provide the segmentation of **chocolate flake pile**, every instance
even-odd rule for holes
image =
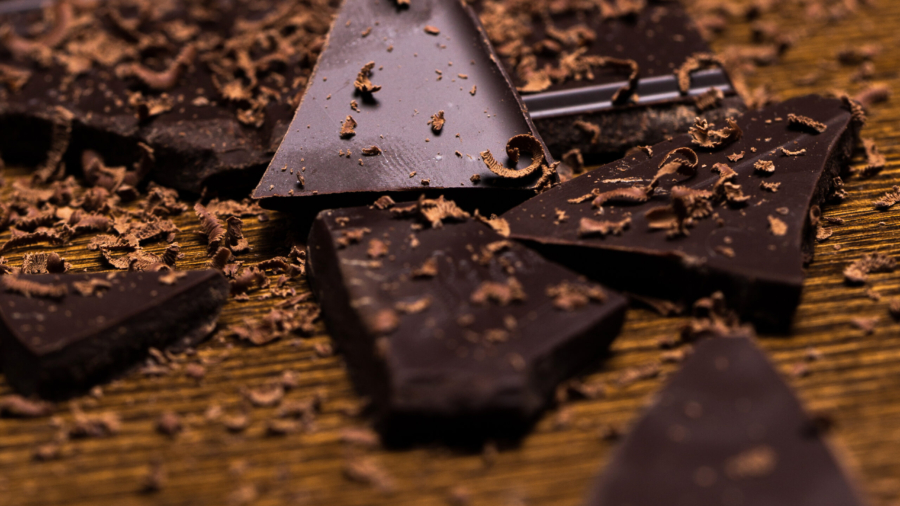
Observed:
[[[113,0],[98,6],[70,0],[56,0],[50,7],[0,16],[4,36],[0,56],[5,86],[0,87],[0,124],[17,133],[0,139],[0,149],[9,162],[41,164],[38,175],[54,174],[63,160],[71,169],[80,165],[87,173],[91,168],[81,160],[83,151],[93,150],[118,165],[140,164],[148,147],[152,154],[146,168],[157,182],[197,192],[211,177],[247,171],[254,176],[261,173],[281,139],[306,85],[334,8],[325,0],[199,3],[184,1],[157,3],[145,0]],[[53,146],[46,160],[34,160],[34,151]]]

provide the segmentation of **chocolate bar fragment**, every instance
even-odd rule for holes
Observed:
[[[804,275],[803,264],[811,260],[822,204],[828,197],[841,197],[839,174],[849,160],[864,116],[857,104],[844,100],[805,95],[715,126],[698,119],[690,133],[653,146],[555,187],[506,213],[513,238],[524,240],[550,258],[606,284],[638,294],[687,302],[719,290],[741,316],[773,330],[786,330],[799,301]]]
[[[309,0],[263,0],[258,2],[113,0],[96,3],[59,0],[40,10],[42,2],[16,3],[23,11],[0,14],[3,31],[0,45],[0,128],[5,134],[0,140],[0,149],[7,163],[42,166],[38,175],[45,180],[61,169],[60,162],[72,171],[82,166],[82,153],[88,149],[99,154],[109,166],[139,167],[141,173],[150,170],[155,181],[183,190],[198,191],[218,179],[226,179],[232,189],[244,182],[246,191],[258,180],[286,131],[325,36],[332,8],[325,2]]]
[[[554,168],[517,95],[497,61],[473,12],[458,0],[422,0],[400,5],[392,1],[345,0],[295,117],[284,140],[252,197],[264,199],[262,205],[279,208],[340,207],[370,203],[380,194],[389,193],[397,200],[412,200],[426,190],[462,199],[478,200],[482,207],[502,201],[519,203],[537,190],[558,181]]]
[[[617,159],[633,146],[654,144],[688,130],[697,115],[717,124],[745,109],[728,76],[718,63],[693,21],[678,2],[583,1],[479,0],[475,5],[491,41],[520,92],[531,116],[553,155],[578,170],[582,164]]]
[[[677,506],[719,506],[733,504],[748,506],[860,506],[865,504],[832,455],[821,433],[821,427],[805,413],[798,400],[750,337],[720,337],[701,341],[679,371],[670,380],[618,449],[603,473],[586,504],[593,506],[656,506],[662,504]]]
[[[387,442],[398,443],[439,438],[447,441],[476,439],[492,434],[508,438],[519,436],[546,404],[558,383],[596,361],[605,352],[622,325],[626,302],[623,297],[591,283],[493,231],[488,225],[503,231],[503,220],[472,216],[442,197],[399,205],[382,196],[374,206],[322,211],[314,222],[308,241],[308,272],[328,328],[347,360],[356,388],[372,399],[380,431]]]
[[[196,345],[211,333],[229,293],[229,283],[218,270],[192,271],[105,273],[59,275],[6,275],[0,278],[0,361],[7,381],[23,395],[37,394],[46,398],[61,398],[76,394],[129,368],[144,357],[150,347],[180,349]]]

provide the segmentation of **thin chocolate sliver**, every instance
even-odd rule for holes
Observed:
[[[253,194],[269,207],[342,207],[369,203],[387,191],[398,201],[416,198],[424,189],[459,200],[464,196],[485,203],[501,200],[518,202],[557,181],[552,162],[508,79],[499,65],[473,11],[457,0],[421,0],[402,7],[391,1],[346,0],[333,25],[326,45],[287,135]],[[360,26],[373,27],[369,36],[360,37]],[[490,159],[510,173],[490,168]]]
[[[504,215],[511,228],[511,237],[528,242],[550,258],[606,284],[637,294],[686,302],[720,290],[733,308],[758,324],[781,330],[788,328],[800,297],[804,275],[803,264],[811,260],[820,207],[840,185],[839,175],[849,161],[862,119],[851,102],[805,95],[715,126],[698,120],[691,132],[562,184],[518,206]],[[786,120],[791,113],[810,117],[828,126],[821,134],[797,127]],[[556,220],[558,210],[566,212],[566,221]]]
[[[0,278],[0,362],[8,382],[23,395],[37,394],[44,397],[59,398],[78,393],[127,369],[146,356],[149,347],[181,349],[196,345],[211,333],[229,293],[228,281],[217,270],[202,271],[138,272],[53,275],[7,275]]]
[[[748,506],[858,506],[865,504],[831,452],[819,426],[803,409],[795,395],[750,336],[713,337],[699,342],[680,370],[668,382],[616,451],[585,504],[589,506],[719,506],[733,504]]]
[[[481,223],[441,197],[379,209],[374,206],[323,211],[314,222],[309,238],[309,272],[313,289],[320,302],[327,327],[346,358],[357,390],[372,399],[380,430],[388,441],[404,442],[421,439],[480,438],[491,434],[509,438],[522,432],[547,403],[557,384],[600,358],[621,327],[626,303],[623,297],[586,280],[491,230],[505,230],[501,219]]]

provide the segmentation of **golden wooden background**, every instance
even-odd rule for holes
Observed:
[[[37,447],[52,441],[60,423],[72,420],[71,406],[60,403],[53,418],[23,419],[0,418],[0,505],[177,505],[280,504],[343,505],[395,504],[442,505],[467,496],[472,505],[578,505],[615,445],[601,436],[609,427],[626,428],[660,384],[660,377],[618,387],[615,380],[627,369],[660,360],[658,340],[676,333],[684,318],[663,318],[646,310],[632,309],[611,356],[587,379],[608,384],[605,398],[570,402],[562,410],[550,410],[517,448],[503,448],[493,457],[435,446],[399,451],[353,445],[341,440],[344,429],[366,427],[366,418],[351,416],[357,402],[340,357],[317,354],[315,345],[329,342],[320,323],[317,336],[282,340],[263,347],[246,346],[223,330],[229,324],[259,317],[270,309],[269,301],[258,301],[259,291],[247,302],[228,302],[217,335],[167,375],[152,378],[136,372],[102,388],[102,395],[74,401],[87,413],[115,412],[122,417],[121,432],[114,437],[76,440],[63,445],[63,458],[42,463],[32,458]],[[875,139],[890,163],[880,175],[869,179],[848,178],[849,200],[826,208],[824,215],[845,218],[846,224],[834,226],[834,236],[817,246],[793,332],[789,338],[761,336],[761,342],[812,410],[827,412],[835,419],[834,440],[874,505],[900,505],[900,325],[887,314],[888,301],[900,295],[897,274],[874,274],[866,287],[845,287],[840,273],[847,264],[869,251],[900,255],[900,206],[881,213],[870,202],[900,180],[897,101],[875,106],[863,135]],[[857,67],[837,65],[834,55],[842,46],[880,43],[882,50],[874,60],[874,79],[898,90],[900,57],[900,1],[882,0],[835,21],[815,20],[804,12],[809,1],[790,0],[754,3],[774,7],[761,19],[776,21],[787,35],[805,32],[779,62],[748,75],[749,87],[764,85],[782,97],[835,89],[857,92],[865,84],[850,81]],[[204,413],[217,404],[228,416],[246,409],[241,390],[267,385],[289,370],[295,372],[300,385],[286,393],[285,402],[323,394],[325,400],[314,430],[283,436],[266,435],[266,423],[279,408],[250,408],[250,426],[243,433],[231,433],[218,421],[208,421]],[[287,218],[271,212],[267,223],[245,218],[245,229],[254,251],[238,257],[248,264],[286,252]],[[178,218],[178,239],[186,256],[179,267],[202,267],[207,255],[192,212]],[[345,479],[344,466],[367,458],[391,477],[392,492]],[[90,237],[81,237],[65,248],[45,248],[62,254],[78,270],[103,270],[99,255],[84,249]],[[750,22],[736,15],[713,44],[717,52],[751,43]],[[155,422],[166,409],[179,413],[186,428],[174,438],[155,432]],[[159,492],[141,493],[144,480],[154,463],[160,463],[167,479]],[[878,317],[875,333],[867,335],[850,324],[853,317]],[[206,365],[206,377],[200,382],[184,375],[184,364],[199,361]],[[41,248],[23,248],[4,254],[16,266],[25,252]],[[690,8],[697,15],[707,12],[710,2],[694,2]],[[804,362],[811,373],[800,378],[790,372]],[[818,361],[805,362],[810,347],[822,354]],[[747,4],[718,1],[740,13]],[[866,296],[868,287],[883,295],[879,302]],[[828,1],[828,5],[854,6],[856,1]],[[811,86],[806,79],[815,73],[821,77]],[[0,379],[0,396],[11,392]],[[146,248],[160,253],[164,243]]]

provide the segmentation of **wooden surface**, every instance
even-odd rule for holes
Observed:
[[[165,505],[282,504],[343,505],[395,504],[448,505],[452,494],[467,493],[474,505],[578,505],[615,445],[600,436],[606,427],[626,428],[660,384],[661,378],[644,380],[619,389],[614,381],[624,370],[660,360],[658,340],[676,333],[684,318],[663,318],[643,309],[630,310],[624,331],[613,346],[613,353],[587,380],[607,382],[609,389],[605,398],[566,403],[566,417],[551,409],[517,448],[502,448],[494,458],[436,446],[399,451],[353,446],[341,441],[341,430],[366,426],[367,419],[344,413],[358,403],[339,356],[319,357],[314,345],[329,342],[321,323],[316,337],[285,339],[260,348],[240,343],[223,329],[229,324],[260,317],[270,306],[254,291],[249,302],[228,302],[217,335],[167,375],[152,378],[136,372],[102,388],[102,395],[74,400],[86,413],[114,412],[121,416],[122,428],[116,437],[68,441],[61,459],[42,463],[32,458],[36,448],[53,440],[59,426],[72,418],[69,404],[58,404],[55,417],[28,420],[0,418],[0,505],[88,504],[93,505],[161,504]],[[889,299],[900,296],[897,274],[875,274],[865,287],[847,287],[842,280],[842,268],[865,253],[876,251],[900,256],[900,206],[885,212],[876,211],[870,201],[900,181],[897,148],[897,101],[875,106],[863,136],[874,138],[889,160],[889,167],[873,179],[847,179],[848,201],[826,207],[824,215],[845,218],[846,224],[834,226],[834,236],[817,246],[791,337],[761,337],[761,342],[811,410],[828,412],[835,420],[834,442],[874,505],[900,505],[900,325],[887,314]],[[811,22],[798,1],[778,2],[779,10],[764,15],[789,30],[803,27],[807,32],[777,64],[759,69],[746,80],[751,87],[764,84],[783,97],[838,88],[855,92],[863,85],[849,80],[856,67],[836,65],[834,55],[841,45],[880,42],[883,50],[875,59],[875,80],[898,88],[900,1],[880,0],[877,6],[861,6],[858,12],[834,23]],[[315,431],[282,436],[266,436],[265,423],[278,408],[246,408],[241,389],[267,385],[288,370],[296,372],[300,385],[286,394],[286,400],[307,398],[319,392],[325,399]],[[244,221],[253,251],[240,257],[246,264],[286,253],[287,219],[272,212],[270,222]],[[370,459],[392,478],[392,493],[344,478],[344,463],[360,458]],[[192,212],[177,219],[186,258],[180,268],[199,267],[205,262],[205,247]],[[81,237],[65,248],[45,248],[62,254],[78,270],[104,270],[98,254],[84,250],[89,237]],[[229,433],[220,422],[207,420],[204,413],[214,404],[230,415],[248,409],[252,424],[242,433]],[[713,44],[717,51],[750,42],[749,23],[739,17]],[[160,435],[153,427],[165,409],[179,413],[187,428],[175,437]],[[152,463],[160,463],[168,477],[161,491],[141,494],[142,483]],[[875,332],[868,336],[850,324],[853,317],[879,317]],[[207,375],[199,382],[184,375],[184,363],[205,362]],[[799,86],[797,80],[815,71],[822,75],[815,85]],[[23,248],[4,254],[16,266],[25,252],[42,248]],[[802,378],[789,374],[797,363],[806,363],[811,374]],[[822,355],[816,362],[803,361],[810,347]],[[877,302],[866,296],[867,287],[884,296]],[[700,4],[690,7],[698,15],[705,9]],[[0,380],[0,395],[11,392]],[[162,243],[147,248],[162,251]],[[305,281],[293,285],[305,290]]]

